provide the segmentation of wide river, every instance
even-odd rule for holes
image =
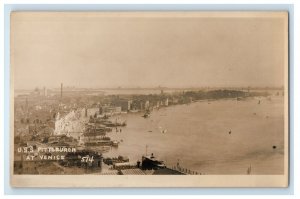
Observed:
[[[181,105],[166,107],[152,112],[149,118],[143,118],[141,113],[119,115],[120,119],[127,121],[127,126],[122,128],[122,132],[118,132],[114,131],[108,134],[113,139],[118,140],[122,140],[118,148],[113,148],[103,156],[114,157],[120,155],[128,156],[131,161],[141,160],[142,155],[153,153],[158,158],[165,161],[166,165],[171,166],[175,166],[178,162],[181,167],[206,174],[246,174],[248,168],[251,164],[251,174],[283,174],[284,164],[284,108],[282,96],[272,96],[272,99],[262,98],[250,98],[244,101],[238,101],[233,99],[195,102],[188,105]]]

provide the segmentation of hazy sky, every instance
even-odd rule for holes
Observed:
[[[201,16],[187,17],[158,16],[154,17],[145,16],[141,17],[109,15],[92,13],[51,13],[23,13],[13,13],[11,20],[11,64],[14,69],[14,78],[15,88],[58,87],[62,81],[66,86],[87,87],[149,87],[164,86],[168,87],[235,86],[282,86],[284,82],[284,67],[285,63],[284,54],[285,50],[286,22],[287,18],[282,15],[275,17],[205,17]]]

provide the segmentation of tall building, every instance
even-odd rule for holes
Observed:
[[[99,114],[102,115],[103,113],[103,106],[102,108],[101,104],[99,104]]]
[[[43,89],[43,93],[46,98],[47,95],[47,88],[45,86]]]
[[[131,106],[132,102],[131,100],[128,101],[128,105],[127,109],[128,111],[131,110]]]

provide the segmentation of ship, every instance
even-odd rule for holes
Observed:
[[[142,156],[142,169],[145,170],[150,170],[154,169],[154,170],[166,168],[166,166],[162,160],[155,159],[157,158],[155,157],[154,157],[153,153],[149,156]]]
[[[111,146],[112,144],[113,143],[109,140],[97,140],[93,141],[89,141],[84,143],[85,146]]]

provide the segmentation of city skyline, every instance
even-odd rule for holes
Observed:
[[[156,90],[163,89],[173,89],[177,90],[188,89],[235,89],[245,89],[249,88],[256,89],[284,89],[284,85],[270,85],[252,86],[248,86],[244,85],[240,86],[193,86],[185,86],[179,87],[181,86],[174,87],[160,86],[146,87],[134,86],[136,87],[131,86],[125,87],[120,86],[110,87],[100,87],[96,86],[84,87],[78,87],[71,85],[65,85],[64,88],[73,89],[102,90],[128,90],[133,89],[139,90],[146,89],[152,89]],[[59,85],[50,86],[50,87],[39,85],[34,85],[36,86],[28,87],[22,87],[13,89],[16,91],[29,90],[40,89],[38,90],[49,89],[58,90],[60,89]]]

